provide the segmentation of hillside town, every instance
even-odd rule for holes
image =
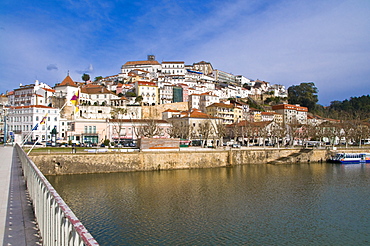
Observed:
[[[68,75],[59,83],[52,86],[37,80],[32,84],[22,85],[1,96],[0,108],[1,116],[1,142],[33,143],[37,141],[45,145],[67,144],[81,146],[107,145],[112,146],[135,146],[139,138],[180,138],[184,145],[196,145],[206,147],[219,147],[231,143],[237,146],[298,144],[304,140],[309,140],[313,137],[304,134],[309,131],[309,126],[315,126],[329,120],[309,115],[308,108],[287,103],[287,90],[284,86],[259,80],[252,80],[242,75],[236,75],[214,68],[210,62],[201,61],[188,66],[182,61],[167,61],[157,62],[154,55],[148,55],[147,60],[139,61],[129,61],[123,64],[118,74],[106,77],[96,77],[93,82],[87,74],[82,75],[83,82],[77,81]],[[278,98],[279,102],[272,105],[265,104],[267,98]]]

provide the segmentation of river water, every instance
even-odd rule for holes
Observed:
[[[49,176],[48,179],[86,227],[101,245],[370,245],[370,165],[299,164],[295,165],[247,165],[224,168],[122,173]]]

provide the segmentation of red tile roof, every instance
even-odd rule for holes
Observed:
[[[294,110],[299,111],[307,112],[308,110],[308,108],[306,107],[294,105],[288,104],[278,104],[280,105],[276,105],[272,106],[272,108],[273,110],[286,109]]]
[[[43,89],[50,92],[55,92],[55,90],[47,88],[41,88]]]
[[[59,84],[56,86],[70,86],[77,87],[77,85],[68,74],[65,79]]]
[[[157,62],[159,61],[151,61],[145,60],[147,61],[129,61],[124,64],[124,66],[135,65],[159,65],[161,64]]]
[[[152,82],[140,81],[136,82],[139,84],[137,85],[144,86],[157,86],[156,83]]]
[[[32,108],[43,108],[52,109],[56,109],[54,108],[42,105],[29,105],[27,106],[20,106],[10,107],[13,109],[17,109]]]

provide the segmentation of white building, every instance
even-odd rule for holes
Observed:
[[[283,104],[278,105],[272,106],[272,110],[273,110],[278,113],[283,115],[283,120],[284,124],[307,124],[307,115],[308,109],[307,107],[303,107],[299,105]]]
[[[46,106],[51,103],[51,98],[54,94],[55,91],[49,86],[44,83],[40,83],[37,79],[34,84],[26,85],[20,85],[20,87],[14,90],[14,93],[9,96],[9,104],[12,106],[17,106],[38,105],[42,105]]]
[[[54,108],[41,105],[30,105],[28,106],[21,106],[13,107],[9,108],[8,113],[8,131],[14,134],[16,142],[20,143],[30,134],[29,141],[38,139],[42,141],[47,141],[51,140],[51,130],[55,127],[58,133],[60,131],[59,118],[59,109]],[[40,124],[45,116],[45,124]],[[31,130],[38,124],[37,130]]]
[[[149,55],[148,58],[148,60],[144,61],[129,61],[124,64],[121,68],[121,73],[118,75],[121,77],[127,78],[130,71],[137,69],[140,69],[146,71],[150,73],[158,73],[162,68],[161,64],[157,61],[156,61],[154,56]]]

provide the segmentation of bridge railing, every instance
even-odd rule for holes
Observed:
[[[24,177],[26,182],[30,197],[33,203],[35,213],[42,239],[44,245],[53,245],[58,246],[71,245],[83,246],[81,245],[94,246],[99,245],[96,241],[63,200],[41,172],[29,158],[19,145],[17,143],[15,150],[23,168]]]

